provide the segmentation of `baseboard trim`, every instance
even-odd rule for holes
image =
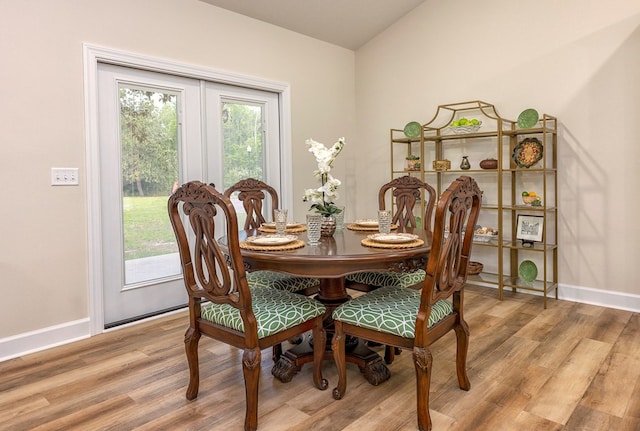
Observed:
[[[0,339],[0,362],[17,357],[62,345],[75,341],[90,337],[90,319],[86,318],[65,323],[21,334]]]
[[[558,288],[558,299],[569,301],[634,312],[640,312],[640,295],[622,292],[610,291],[564,284],[560,284]],[[470,283],[478,286],[498,289],[496,284],[478,282],[474,280]],[[538,296],[542,296],[542,292],[521,289],[517,292]],[[548,293],[548,300],[555,300],[555,290]]]
[[[88,318],[57,325],[30,332],[8,337],[0,340],[0,362],[55,347],[91,337],[91,323],[89,318]],[[158,314],[146,316],[142,319],[134,321],[111,328],[105,329],[102,332],[110,332],[153,320],[166,316],[183,312],[185,311],[185,307],[175,309]]]
[[[622,292],[610,291],[570,285],[561,285],[558,292],[559,299],[576,302],[623,310],[634,312],[640,312],[640,295]]]

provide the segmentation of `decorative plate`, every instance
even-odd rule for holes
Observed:
[[[519,274],[522,279],[527,282],[531,282],[535,280],[538,274],[538,269],[534,262],[530,260],[523,260],[519,267]]]
[[[253,245],[272,246],[278,246],[290,243],[297,240],[297,236],[293,235],[286,235],[269,234],[265,235],[260,235],[248,237],[245,241]]]
[[[404,243],[413,241],[419,238],[417,235],[406,233],[381,233],[377,234],[368,235],[369,239],[376,242],[394,244]]]
[[[415,138],[420,136],[421,128],[422,128],[421,124],[415,121],[413,121],[406,124],[403,131],[404,131],[405,136],[409,138]]]
[[[536,138],[526,138],[515,147],[513,153],[512,158],[518,167],[524,168],[528,168],[532,166],[542,159],[543,155],[543,147],[541,142]]]
[[[355,223],[360,226],[367,227],[377,227],[378,225],[378,221],[374,219],[363,219],[359,220],[355,220],[357,221]]]
[[[534,109],[530,108],[523,111],[519,115],[517,121],[518,127],[523,128],[521,129],[529,128],[533,127],[539,120],[539,116],[538,112]]]
[[[301,225],[301,223],[293,222],[287,222],[286,224],[286,228],[290,229],[291,228],[300,227]],[[275,222],[264,222],[266,223],[262,223],[262,226],[267,228],[274,229],[275,229]]]

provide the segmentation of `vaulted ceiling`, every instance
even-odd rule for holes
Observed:
[[[383,31],[400,18],[408,13],[425,0],[265,0],[200,0],[206,3],[216,6],[262,21],[269,23],[337,45],[353,50],[357,49]]]

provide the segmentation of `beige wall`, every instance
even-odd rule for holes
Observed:
[[[357,172],[367,172],[371,182],[380,184],[388,179],[389,127],[401,128],[409,121],[427,122],[434,116],[437,105],[478,99],[495,104],[503,117],[515,119],[522,110],[530,107],[557,116],[561,124],[559,133],[560,253],[560,283],[566,285],[640,294],[639,276],[635,267],[640,263],[640,226],[637,219],[640,209],[637,187],[640,182],[639,156],[640,94],[640,3],[621,0],[598,2],[542,0],[525,2],[502,0],[481,3],[467,0],[447,1],[427,0],[424,4],[356,53],[357,124],[360,145],[369,148],[358,161]],[[357,201],[361,213],[372,213],[376,203]],[[368,190],[369,184],[358,183],[358,197]]]
[[[316,185],[312,174],[315,164],[304,143],[308,136],[331,145],[340,136],[353,137],[355,121],[354,52],[216,8],[196,0],[58,0],[2,2],[0,18],[0,114],[1,122],[0,171],[3,187],[0,258],[0,339],[88,317],[87,226],[82,44],[86,43],[169,60],[287,83],[291,85],[293,158],[295,162],[293,191],[296,214],[304,215],[308,206],[301,201],[303,189]],[[80,187],[50,187],[50,167],[80,167]],[[340,163],[345,167],[354,150],[346,147]],[[345,168],[337,167],[338,175],[344,175]]]

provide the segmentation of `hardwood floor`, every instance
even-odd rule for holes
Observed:
[[[554,430],[625,431],[640,430],[640,314],[551,299],[547,311],[542,308],[542,298],[511,292],[501,303],[494,289],[471,287],[466,290],[466,317],[471,329],[468,369],[472,387],[468,393],[459,389],[456,381],[454,335],[447,336],[433,346],[434,363],[430,402],[434,431],[485,430]],[[199,398],[191,402],[184,399],[188,376],[183,344],[186,316],[183,312],[53,349],[0,363],[0,429],[13,431],[78,430],[243,430],[244,393],[239,351],[203,337],[201,344],[201,378]],[[367,384],[354,365],[349,364],[347,393],[341,401],[332,400],[331,391],[337,382],[334,364],[325,362],[324,373],[330,388],[322,392],[313,387],[310,366],[306,365],[291,383],[283,384],[271,377],[271,351],[263,351],[258,430],[264,431],[297,430],[416,430],[414,371],[410,352],[404,351],[391,366],[392,379],[376,387]],[[210,405],[225,414],[209,414]]]

